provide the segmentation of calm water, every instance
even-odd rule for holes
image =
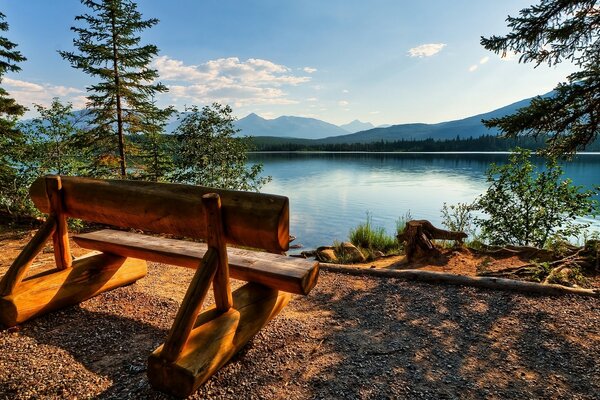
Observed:
[[[508,155],[495,153],[434,153],[375,153],[260,153],[250,155],[250,162],[263,162],[265,175],[272,175],[272,180],[261,192],[285,195],[290,198],[290,231],[306,249],[346,239],[351,228],[365,221],[367,212],[371,213],[375,225],[385,227],[390,234],[394,231],[397,218],[409,211],[415,219],[427,219],[439,226],[441,221],[440,209],[444,203],[470,202],[486,190],[485,172],[491,162],[502,163],[506,162]],[[585,154],[564,165],[565,174],[577,184],[589,187],[600,184],[600,154]],[[600,230],[600,221],[594,220],[595,228]]]

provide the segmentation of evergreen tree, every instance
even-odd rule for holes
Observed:
[[[135,3],[130,0],[81,0],[83,4],[91,9],[93,13],[77,16],[75,21],[81,21],[87,26],[71,28],[78,36],[73,42],[79,53],[60,51],[60,55],[71,63],[73,67],[99,79],[98,83],[88,87],[88,108],[93,116],[92,123],[94,127],[80,144],[88,149],[93,159],[89,173],[95,175],[108,175],[118,163],[119,174],[125,178],[127,169],[126,158],[126,133],[140,133],[142,125],[147,130],[149,125],[140,121],[156,120],[158,113],[151,101],[152,95],[168,90],[164,85],[154,82],[158,75],[157,70],[149,68],[150,61],[159,53],[157,47],[151,44],[141,45],[138,32],[156,25],[159,21],[155,18],[144,20]]]
[[[146,132],[141,137],[138,144],[141,169],[139,178],[156,182],[168,180],[175,168],[173,156],[174,152],[173,140],[163,133],[168,119],[175,110],[171,107],[162,110],[156,107],[156,113],[148,113],[144,115],[144,119],[140,121],[140,130]]]
[[[262,164],[256,164],[246,167],[247,153],[251,147],[247,138],[238,138],[233,136],[240,131],[234,127],[235,117],[231,116],[232,111],[229,106],[223,106],[214,102],[211,106],[204,106],[201,111],[195,106],[191,108],[191,112],[183,119],[174,133],[177,141],[177,166],[175,174],[175,179],[180,182],[220,188],[242,190],[259,190],[271,177],[259,177],[262,170]]]
[[[518,17],[508,17],[507,22],[511,32],[504,36],[494,36],[481,39],[481,44],[487,49],[504,56],[509,52],[520,54],[520,62],[533,62],[538,66],[542,64],[554,65],[566,60],[578,67],[578,71],[567,76],[567,82],[559,83],[550,97],[535,97],[529,106],[520,109],[513,115],[483,121],[489,127],[498,127],[506,137],[515,137],[519,135],[543,136],[548,135],[545,153],[551,155],[571,154],[584,149],[597,138],[600,131],[600,8],[598,0],[540,0],[538,4],[521,10]]]
[[[20,171],[23,167],[22,160],[25,151],[23,135],[16,125],[18,118],[23,115],[26,109],[15,101],[4,88],[0,86],[0,207],[11,214],[18,213],[22,202],[23,195],[27,191],[22,188]],[[18,72],[22,69],[17,64],[27,59],[16,49],[17,45],[5,37],[0,35],[0,85],[4,75],[8,72]],[[9,25],[5,20],[6,16],[0,12],[0,31],[8,31]]]

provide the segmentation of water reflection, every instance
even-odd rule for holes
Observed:
[[[508,154],[496,153],[256,153],[251,155],[250,162],[263,162],[265,174],[273,176],[272,182],[265,186],[262,191],[285,195],[290,198],[291,212],[290,219],[291,231],[305,247],[314,247],[346,239],[350,228],[364,221],[366,211],[371,212],[375,223],[384,227],[390,232],[394,232],[396,219],[408,211],[416,218],[428,219],[435,224],[440,224],[440,210],[444,202],[451,204],[472,201],[487,188],[485,173],[491,162],[502,164],[508,160]],[[600,154],[578,156],[571,162],[564,164],[565,175],[571,178],[576,184],[588,187],[600,184]],[[536,164],[543,165],[543,160],[535,159]]]

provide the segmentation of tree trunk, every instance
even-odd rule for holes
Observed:
[[[442,253],[437,249],[432,241],[433,239],[450,240],[455,240],[461,243],[467,236],[465,233],[448,231],[436,228],[428,220],[412,220],[407,222],[403,233],[399,234],[397,238],[399,242],[406,242],[405,249],[407,260],[410,262],[417,258],[438,258]]]
[[[119,56],[116,43],[117,37],[114,11],[111,16],[112,32],[113,62],[113,69],[115,85],[117,124],[118,143],[120,162],[120,173],[122,178],[126,179],[126,170],[125,149],[123,129],[122,108],[120,90],[120,77],[118,67],[118,62]]]

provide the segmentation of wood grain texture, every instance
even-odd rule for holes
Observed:
[[[25,276],[34,259],[44,247],[47,242],[53,234],[56,228],[56,217],[52,214],[36,233],[32,239],[27,243],[21,252],[14,261],[0,282],[0,296],[6,296],[11,294],[17,285],[19,285]]]
[[[45,188],[50,207],[50,214],[56,216],[56,228],[53,234],[53,250],[57,269],[64,269],[72,267],[72,257],[69,244],[67,220],[64,211],[62,195],[62,185],[60,176],[47,176],[44,178]]]
[[[224,230],[227,243],[256,248],[279,254],[289,248],[289,202],[287,197],[258,193],[226,190],[187,185],[120,180],[100,180],[88,178],[61,176],[65,212],[67,216],[110,225],[195,238],[206,238],[207,234],[205,223],[191,223],[191,221],[205,222],[204,210],[201,204],[201,196],[208,193],[218,193],[221,199]],[[48,213],[50,209],[48,196],[45,191],[43,178],[39,178],[31,185],[30,194],[33,202],[40,211]]]
[[[0,323],[9,327],[23,322],[33,317],[47,313],[51,311],[73,305],[109,290],[132,283],[146,275],[147,271],[146,261],[110,255],[93,253],[75,260],[72,268],[48,272],[25,279],[14,290],[11,295],[0,297]]]
[[[291,296],[268,287],[254,283],[249,283],[233,292],[233,306],[228,312],[222,313],[217,311],[214,307],[201,313],[183,351],[175,362],[167,362],[161,357],[162,345],[149,356],[147,373],[151,384],[156,389],[167,392],[179,397],[186,397],[192,393],[229,360],[263,327],[287,304]]]
[[[102,230],[94,232],[72,236],[73,240],[82,247],[95,250],[167,264],[187,267],[196,269],[207,250],[207,245],[202,243],[155,237],[141,234],[110,230]],[[251,282],[255,282],[287,292],[305,295],[317,284],[319,265],[316,261],[236,248],[228,247],[228,259],[231,277],[237,279]]]
[[[165,360],[171,362],[175,361],[179,356],[183,349],[193,328],[211,284],[218,266],[218,252],[213,248],[209,248],[201,262],[187,290],[168,335],[162,350],[161,357]]]
[[[232,305],[232,297],[229,279],[229,270],[227,248],[223,228],[221,214],[221,204],[219,195],[215,193],[203,195],[202,200],[205,209],[207,232],[207,247],[216,249],[218,256],[218,265],[213,282],[213,288],[216,306],[219,311],[227,311]]]

